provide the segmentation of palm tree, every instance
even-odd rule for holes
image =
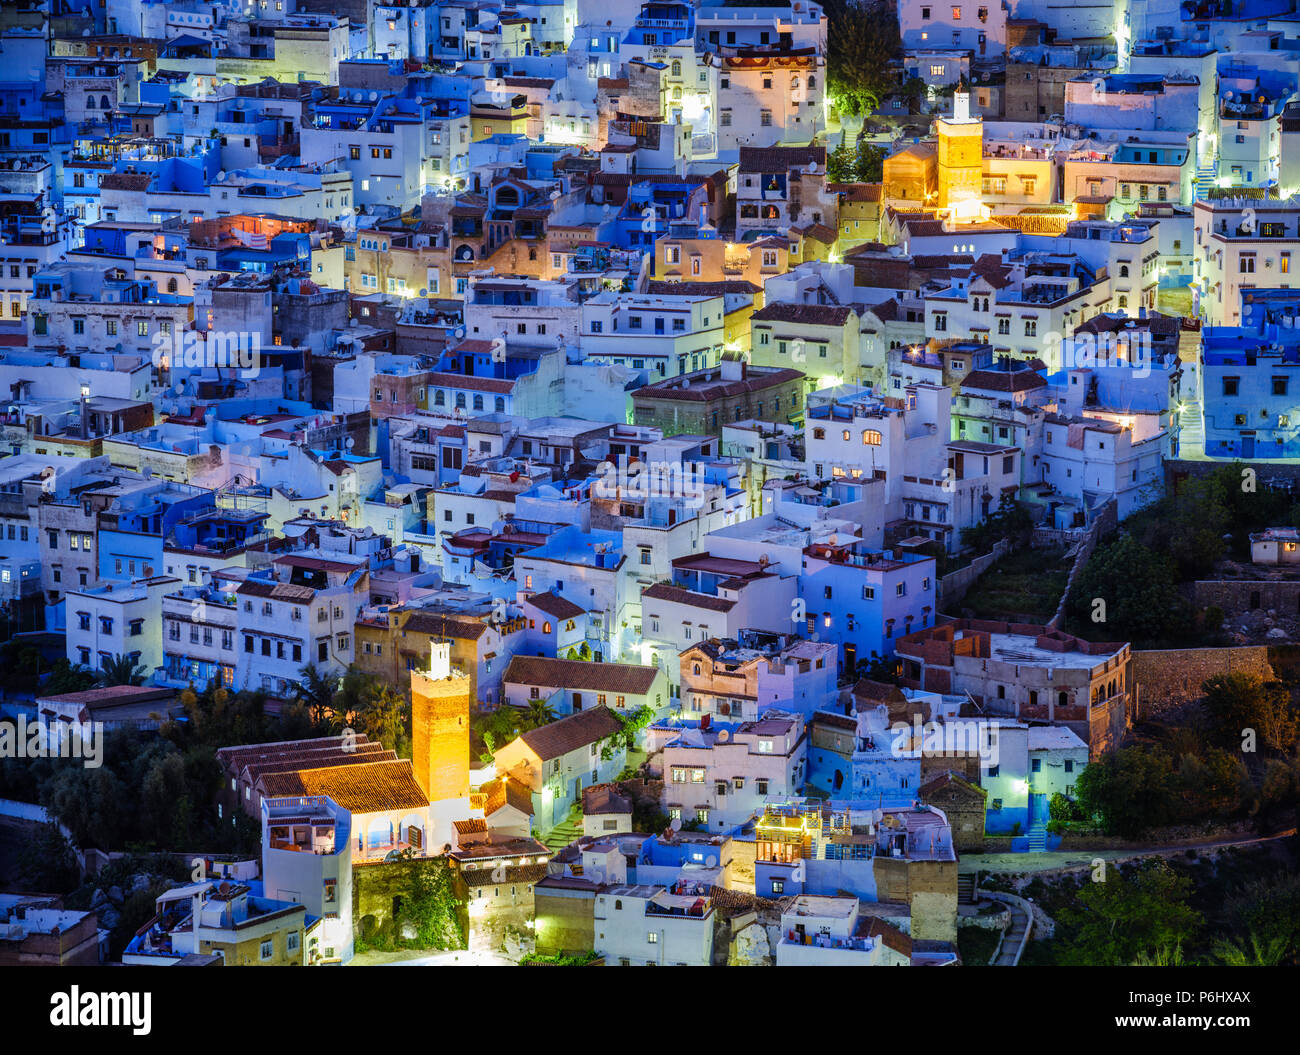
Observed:
[[[1284,935],[1262,939],[1252,930],[1249,935],[1249,950],[1242,943],[1226,940],[1217,941],[1213,948],[1213,957],[1226,966],[1278,966],[1285,960],[1288,949],[1288,940]]]
[[[557,717],[553,709],[546,701],[539,699],[530,700],[526,712],[526,718],[531,727],[536,728],[554,722]]]
[[[104,660],[96,680],[100,686],[139,686],[143,684],[147,673],[146,668],[131,656],[119,654]]]
[[[335,687],[333,680],[320,672],[315,665],[310,663],[302,669],[301,678],[296,691],[295,701],[307,708],[314,723],[322,724],[325,720],[326,715],[332,711],[334,701]]]

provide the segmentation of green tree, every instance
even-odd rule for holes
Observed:
[[[1213,957],[1225,966],[1278,966],[1286,962],[1289,952],[1286,939],[1280,936],[1264,938],[1251,932],[1244,941],[1235,941],[1227,939],[1217,939],[1213,945]]]
[[[50,674],[42,687],[42,692],[49,695],[59,695],[83,691],[95,685],[95,674],[88,668],[71,664],[66,658],[60,658],[53,664]]]
[[[1177,783],[1182,804],[1180,820],[1196,820],[1213,817],[1229,817],[1245,810],[1254,798],[1249,774],[1239,755],[1234,755],[1217,748],[1211,748],[1200,754],[1184,754],[1177,761]]]
[[[1178,591],[1176,568],[1165,554],[1149,549],[1127,532],[1110,541],[1099,544],[1078,576],[1069,596],[1068,609],[1077,627],[1092,637],[1103,636],[1108,640],[1159,641],[1184,636],[1190,624],[1189,607]]]
[[[894,685],[900,684],[902,672],[902,663],[895,657],[882,657],[873,650],[870,657],[859,661],[854,672],[855,677],[859,680],[865,680]]]
[[[886,148],[871,143],[864,139],[860,139],[856,146],[853,168],[853,176],[856,181],[869,183],[880,182],[883,178],[883,163],[887,153]]]
[[[1078,893],[1077,904],[1062,910],[1058,917],[1075,935],[1063,948],[1063,961],[1070,965],[1113,966],[1129,964],[1152,950],[1174,950],[1192,941],[1204,923],[1200,914],[1187,903],[1194,888],[1190,880],[1177,874],[1166,862],[1161,860],[1144,863],[1126,878],[1117,867],[1108,869],[1104,882],[1085,883]]]
[[[831,0],[823,5],[828,21],[827,38],[827,92],[840,112],[856,115],[873,112],[893,81],[888,66],[902,46],[897,17],[886,4],[878,2],[856,4],[849,0]]]
[[[1004,493],[997,508],[988,514],[977,524],[962,531],[962,546],[979,554],[990,552],[996,543],[1004,539],[1010,540],[1018,547],[1028,544],[1033,534],[1034,520],[1027,508],[1008,493]]]
[[[336,681],[326,676],[313,664],[309,663],[302,670],[296,693],[295,699],[307,708],[312,720],[319,724],[323,724],[332,710],[336,688]]]
[[[50,780],[41,785],[40,802],[69,829],[76,844],[84,848],[119,849],[124,846],[130,831],[128,825],[130,805],[133,799],[126,784],[106,765],[93,769],[87,769],[79,765],[68,765],[60,768]]]
[[[365,683],[355,702],[351,715],[352,726],[357,733],[364,734],[369,740],[379,742],[397,752],[400,758],[409,756],[410,738],[409,731],[411,718],[410,705],[408,697],[376,678],[370,678]]]
[[[46,823],[38,826],[24,843],[19,854],[18,866],[24,888],[39,893],[69,893],[79,884],[79,869],[73,848],[55,823]]]
[[[523,717],[530,728],[537,728],[554,722],[557,718],[555,711],[546,701],[539,698],[529,701]]]
[[[151,764],[140,788],[139,799],[139,824],[143,834],[155,845],[181,848],[191,834],[188,830],[188,817],[182,815],[182,811],[188,811],[187,783],[184,762],[180,754],[173,750],[160,755]],[[178,820],[182,822],[183,831],[178,831]]]
[[[455,895],[450,869],[442,862],[433,867],[423,866],[413,870],[409,891],[409,897],[403,905],[401,922],[410,922],[416,930],[415,944],[422,948],[445,949],[464,949],[466,945],[459,914],[459,903]]]
[[[146,668],[129,655],[116,655],[104,660],[96,680],[100,686],[139,686],[143,684],[147,673]]]
[[[850,151],[846,138],[842,137],[839,145],[827,156],[827,177],[830,182],[838,183],[849,182],[854,179],[855,157],[854,152]]]
[[[1167,754],[1162,751],[1139,746],[1130,746],[1107,754],[1097,761],[1089,764],[1078,776],[1076,790],[1079,806],[1086,814],[1097,818],[1106,832],[1129,838],[1136,837],[1148,828],[1170,823],[1176,812],[1177,794],[1172,764]]]
[[[1290,751],[1296,744],[1298,728],[1296,710],[1289,691],[1280,682],[1266,682],[1254,675],[1235,672],[1210,677],[1203,684],[1205,708],[1210,717],[1216,737],[1222,742],[1240,747],[1246,730],[1254,730],[1259,742],[1276,751]]]
[[[1282,872],[1275,875],[1252,878],[1225,898],[1223,914],[1231,933],[1241,936],[1265,949],[1281,946],[1284,959],[1294,964],[1300,955],[1300,874]]]
[[[1060,792],[1056,792],[1050,797],[1048,806],[1050,820],[1063,824],[1074,821],[1084,819],[1082,812],[1075,802]]]

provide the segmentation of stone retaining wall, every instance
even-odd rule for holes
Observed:
[[[1238,647],[1164,650],[1132,650],[1132,677],[1139,690],[1137,715],[1139,719],[1156,718],[1167,711],[1194,701],[1202,696],[1201,685],[1214,674],[1247,673],[1269,680],[1275,677],[1267,646],[1236,646]]]

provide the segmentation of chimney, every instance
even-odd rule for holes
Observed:
[[[725,381],[738,381],[743,379],[745,375],[745,365],[743,361],[738,359],[723,358],[720,362],[721,379]]]

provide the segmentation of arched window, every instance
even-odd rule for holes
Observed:
[[[674,60],[671,65],[671,75],[678,78],[681,74],[681,64],[679,60]]]
[[[537,261],[537,252],[536,248],[529,248],[529,261]]]
[[[173,294],[177,292],[178,286],[176,279],[174,278],[168,280],[167,292]]]
[[[1120,295],[1118,298],[1118,307],[1122,309],[1127,309],[1127,301],[1128,299],[1126,295]]]
[[[1058,698],[1057,705],[1063,707],[1069,705],[1069,699],[1068,692],[1064,691],[1060,691],[1058,694]]]
[[[543,627],[543,633],[549,635],[552,631],[552,625],[549,621],[545,621]]]
[[[1125,278],[1129,277],[1129,269],[1128,265],[1121,264],[1120,269],[1120,277]]]
[[[505,413],[505,401],[503,397],[497,396],[494,401],[494,410],[498,413]]]
[[[800,86],[800,78],[796,75],[791,78],[790,86],[792,90],[798,90]]]
[[[95,99],[93,95],[87,94],[85,102],[85,108],[88,110],[94,110],[97,108]]]
[[[473,409],[477,411],[482,411],[484,408],[484,400],[482,394],[476,394],[473,398]]]
[[[811,74],[808,77],[807,85],[808,89],[812,90],[816,88],[816,76]]]
[[[101,109],[107,111],[113,108],[107,95],[101,96]]]
[[[434,405],[440,407],[445,405],[445,391],[440,389],[435,390],[434,399]]]
[[[464,409],[466,405],[466,395],[462,392],[457,392],[455,398],[455,406],[459,409]]]

